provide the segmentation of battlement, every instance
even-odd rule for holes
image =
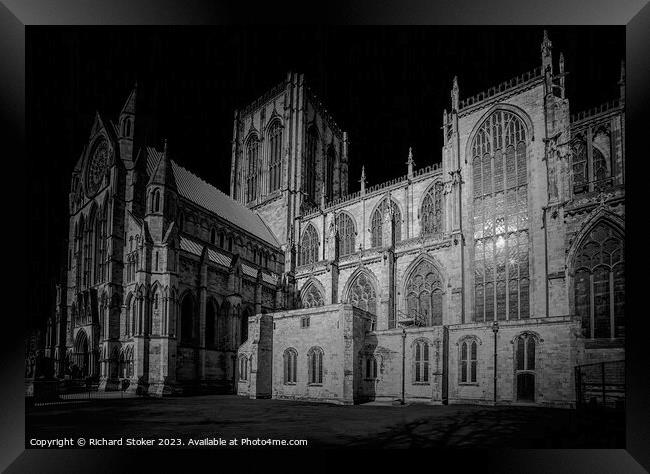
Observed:
[[[240,109],[240,116],[245,116],[249,114],[253,111],[257,109],[267,102],[273,98],[277,96],[285,90],[287,85],[287,80],[285,79],[270,89],[261,96],[251,103]]]
[[[602,114],[616,110],[623,110],[624,103],[619,99],[614,99],[616,100],[609,101],[589,109],[571,115],[570,120],[572,124],[584,121],[590,119],[594,118]]]
[[[330,201],[326,202],[323,210],[327,210],[345,203],[359,198],[363,196],[368,196],[385,191],[393,187],[397,188],[410,178],[406,175],[404,175],[366,188],[363,194],[360,190]],[[432,173],[436,173],[442,171],[442,166],[438,162],[415,171],[412,178],[420,177]],[[312,206],[303,208],[302,216],[307,216],[321,212],[321,208],[318,204]]]
[[[522,74],[479,93],[459,101],[459,109],[462,110],[478,104],[483,101],[507,92],[512,89],[526,85],[527,85],[543,77],[542,68],[538,67],[532,70]]]

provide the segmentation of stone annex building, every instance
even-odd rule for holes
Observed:
[[[66,279],[59,285],[56,310],[46,333],[47,354],[54,359],[58,377],[95,378],[101,390],[127,389],[157,395],[211,390],[248,396],[314,400],[350,404],[374,399],[453,403],[532,403],[570,407],[575,404],[574,367],[583,363],[624,360],[624,184],[625,168],[624,71],[621,67],[620,97],[596,109],[572,115],[566,93],[563,56],[553,66],[551,42],[545,34],[541,46],[541,67],[464,100],[454,78],[449,111],[441,111],[444,142],[440,159],[417,165],[418,157],[404,151],[404,175],[368,188],[362,171],[360,189],[350,192],[348,139],[299,73],[289,73],[284,81],[234,115],[229,197],[174,161],[170,154],[138,139],[137,90],[132,91],[116,122],[97,115],[86,146],[72,174]]]

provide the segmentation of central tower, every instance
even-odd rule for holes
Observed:
[[[291,235],[292,223],[303,207],[311,207],[340,197],[348,193],[348,152],[347,133],[342,131],[317,97],[305,84],[303,74],[289,72],[285,80],[244,108],[235,112],[233,132],[230,190],[231,197],[258,213],[276,236],[283,250],[287,250]]]

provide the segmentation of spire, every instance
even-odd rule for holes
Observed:
[[[625,82],[626,78],[625,67],[625,60],[621,58],[620,77],[619,82],[618,82],[620,89],[620,99],[621,101],[625,101],[625,89],[626,85]]]
[[[176,189],[176,185],[173,173],[171,160],[168,152],[167,139],[165,139],[163,152],[149,181],[149,185],[157,184],[166,186],[172,189]]]
[[[548,32],[545,28],[543,36],[543,40],[541,44],[542,66],[542,72],[544,75],[549,67],[552,75],[552,43],[548,36]]]
[[[361,194],[365,194],[366,178],[365,169],[365,165],[362,165],[361,179],[359,181],[361,185]]]
[[[459,92],[458,81],[457,76],[454,76],[453,81],[453,83],[451,93],[452,111],[458,111],[459,107]]]
[[[407,175],[410,179],[413,175],[414,167],[415,163],[413,157],[412,151],[412,147],[409,147],[409,151],[407,163],[408,167],[408,169]]]
[[[121,111],[121,115],[128,114],[135,115],[136,108],[137,86],[137,80],[134,87],[128,97]]]

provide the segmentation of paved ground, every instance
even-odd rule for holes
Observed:
[[[147,399],[101,400],[35,408],[26,415],[26,438],[94,437],[115,438],[200,438],[207,437],[236,438],[307,439],[310,446],[401,448],[411,447],[490,446],[524,448],[624,448],[624,413],[584,412],[572,410],[529,407],[489,407],[456,405],[446,406],[412,405],[403,407],[370,405],[344,406],[273,400],[252,400],[231,395],[206,396]]]

